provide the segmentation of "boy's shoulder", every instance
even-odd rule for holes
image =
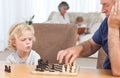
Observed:
[[[16,52],[14,51],[13,53],[12,51],[10,55],[7,56],[16,56]]]
[[[35,56],[39,56],[39,55],[35,50],[31,50],[31,55]]]

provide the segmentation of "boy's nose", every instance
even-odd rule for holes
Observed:
[[[30,41],[31,40],[27,39],[26,43],[30,43]]]

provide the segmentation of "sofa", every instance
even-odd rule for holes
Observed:
[[[84,22],[88,27],[89,28],[93,28],[91,27],[98,23],[101,23],[105,17],[105,15],[103,13],[99,12],[90,12],[86,13],[78,12],[67,12],[68,15],[70,20],[70,24],[74,24],[75,22],[76,17],[81,16],[83,17],[84,21]],[[46,19],[46,22],[50,21],[55,13],[56,13],[58,12],[53,12],[55,11],[51,12],[50,16],[49,14],[47,21]]]
[[[105,15],[103,13],[99,12],[90,12],[86,13],[80,12],[67,12],[68,15],[70,20],[70,24],[74,24],[75,22],[76,17],[81,16],[82,16],[84,20],[84,24],[86,24],[89,30],[89,32],[90,34],[85,35],[81,37],[80,41],[77,43],[81,43],[86,40],[90,38],[95,32],[99,27],[101,23],[105,17]],[[48,17],[48,19],[44,22],[47,23],[51,23],[48,21],[50,21],[55,13],[58,13],[54,11],[53,12],[52,11]]]

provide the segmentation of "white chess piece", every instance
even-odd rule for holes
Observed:
[[[67,71],[69,74],[70,70],[70,65],[67,65]]]
[[[76,72],[76,62],[77,61],[73,62],[73,64],[71,72],[74,73]]]
[[[62,72],[65,72],[65,67],[66,66],[62,65]]]

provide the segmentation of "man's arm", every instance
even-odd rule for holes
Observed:
[[[59,63],[62,63],[64,57],[65,59],[65,63],[67,64],[71,64],[77,57],[81,56],[82,57],[89,56],[95,53],[101,46],[97,44],[91,39],[89,40],[88,40],[77,46],[72,47],[64,50],[59,51],[59,52],[57,56],[57,61],[58,59]]]
[[[114,76],[120,76],[120,1],[117,1],[113,7],[109,17],[108,20],[108,49],[109,55],[111,66],[112,72]]]
[[[79,45],[83,47],[83,49],[80,53],[79,55],[82,57],[86,57],[91,55],[95,53],[98,49],[100,49],[101,46],[97,44],[96,44],[92,39],[88,40],[81,44]]]
[[[111,68],[112,68],[113,75],[118,76],[120,76],[120,39],[119,35],[120,37],[119,30],[120,32],[119,28],[110,28],[109,26],[108,33],[108,47],[110,60],[111,64]]]

